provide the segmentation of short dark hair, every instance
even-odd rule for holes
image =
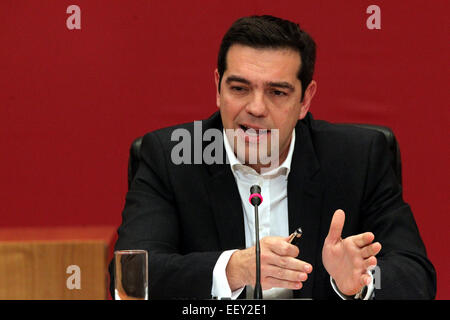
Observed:
[[[288,48],[299,52],[301,59],[301,66],[297,76],[302,85],[302,98],[307,87],[312,80],[313,76],[316,54],[316,44],[309,34],[300,28],[299,24],[269,15],[255,16],[243,17],[235,21],[223,37],[219,51],[218,57],[219,89],[223,75],[227,68],[226,61],[227,54],[231,46],[235,44],[239,44],[258,49],[271,48],[275,49],[282,48]]]

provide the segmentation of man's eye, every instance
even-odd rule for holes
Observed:
[[[248,92],[248,88],[240,86],[232,86],[231,88],[231,92],[233,92],[235,94],[240,95],[244,95]]]
[[[277,90],[273,90],[272,93],[273,94],[276,96],[286,96],[287,94],[285,92]]]

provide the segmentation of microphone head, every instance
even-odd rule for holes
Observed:
[[[250,189],[250,193],[249,202],[254,206],[260,205],[262,203],[263,199],[261,195],[261,190],[260,186],[256,185],[253,185]]]
[[[251,186],[250,190],[250,194],[261,194],[261,189],[259,185],[254,185],[252,186]]]

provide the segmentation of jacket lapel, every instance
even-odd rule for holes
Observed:
[[[210,178],[206,185],[207,191],[214,216],[221,249],[224,250],[245,248],[245,240],[244,217],[242,205],[237,185],[229,164],[226,161],[226,153],[222,142],[222,164],[218,164],[214,163],[206,166],[210,174]],[[214,128],[222,132],[223,128],[219,112],[217,112],[211,117],[205,121],[203,129]],[[203,149],[207,146],[204,143]]]
[[[315,154],[308,126],[303,122],[299,122],[296,128],[296,143],[291,165],[291,171],[288,178],[288,205],[289,227],[291,234],[296,228],[301,227],[303,232],[302,238],[300,241],[300,259],[309,263],[313,266],[313,272],[308,276],[308,280],[303,283],[303,289],[294,292],[295,297],[312,297],[313,293],[314,275],[315,275],[314,268],[320,265],[321,253],[322,246],[318,243],[320,238],[321,209],[323,189],[323,184],[320,180],[320,166],[317,158]]]
[[[242,206],[239,191],[229,165],[218,165],[214,164],[209,166],[212,176],[207,185],[208,189],[208,193],[215,218],[220,244],[222,250],[245,248],[245,241],[244,218]]]

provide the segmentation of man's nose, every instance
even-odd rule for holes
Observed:
[[[256,117],[263,117],[267,115],[267,107],[266,102],[264,99],[264,93],[260,92],[254,92],[250,102],[248,103],[246,107],[246,111],[250,114]]]

